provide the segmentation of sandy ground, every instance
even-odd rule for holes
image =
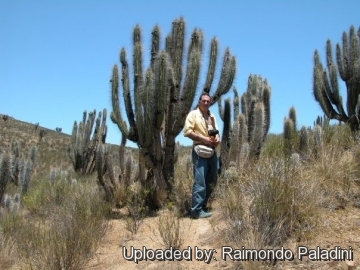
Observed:
[[[86,269],[129,269],[220,269],[257,269],[262,265],[268,264],[234,262],[228,259],[226,261],[222,259],[222,246],[226,245],[223,232],[225,225],[221,220],[221,213],[215,207],[212,218],[193,220],[186,217],[181,219],[182,234],[184,242],[179,251],[188,250],[183,254],[188,256],[187,251],[191,249],[192,255],[191,260],[158,261],[142,260],[136,263],[132,260],[126,260],[125,257],[130,257],[132,248],[140,250],[144,247],[148,249],[165,249],[158,231],[157,217],[146,218],[139,228],[138,232],[133,237],[126,227],[126,223],[124,219],[111,220],[109,228],[94,257],[88,264]],[[291,239],[283,245],[284,249],[290,249],[294,254],[294,261],[278,261],[273,268],[280,269],[360,269],[360,208],[351,208],[330,211],[324,210],[323,216],[316,229],[315,236],[312,240],[305,243],[300,243]],[[304,246],[310,249],[318,246],[322,249],[332,250],[337,246],[352,251],[353,261],[314,261],[304,256],[302,261],[298,260],[297,246]],[[207,263],[202,260],[196,260],[195,251],[200,250],[209,252],[215,250]],[[127,253],[123,254],[123,247],[126,248]]]

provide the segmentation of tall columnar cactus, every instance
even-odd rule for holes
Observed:
[[[120,168],[121,174],[120,172],[120,177],[123,178],[125,174],[125,148],[126,142],[127,140],[125,136],[122,136],[120,145],[119,150],[119,158]]]
[[[71,144],[68,149],[68,153],[71,160],[73,164],[74,170],[78,173],[82,175],[87,175],[92,173],[95,169],[95,162],[96,152],[98,148],[101,143],[105,143],[107,131],[106,120],[107,111],[103,108],[103,113],[99,112],[98,116],[95,121],[96,114],[96,110],[88,114],[85,110],[83,114],[83,120],[77,124],[76,120],[74,123],[71,140]],[[95,122],[95,127],[93,131],[93,129]]]
[[[314,152],[315,157],[318,158],[320,155],[323,145],[323,130],[321,126],[317,125],[316,125],[313,130],[314,148],[313,150]]]
[[[112,160],[109,155],[106,144],[100,143],[96,149],[96,155],[95,164],[98,177],[98,181],[103,188],[105,193],[105,199],[110,202],[114,199],[117,191],[119,187],[119,184],[115,176],[113,168]]]
[[[301,154],[308,154],[309,150],[309,134],[308,129],[304,126],[302,126],[299,133],[299,150]]]
[[[124,48],[120,51],[121,74],[122,96],[119,95],[119,71],[117,65],[113,66],[111,85],[112,108],[111,119],[119,128],[123,136],[137,144],[148,169],[147,178],[153,185],[171,190],[171,180],[174,176],[174,164],[175,138],[183,128],[185,119],[193,104],[195,96],[199,94],[198,90],[199,78],[203,47],[203,35],[201,30],[196,29],[192,32],[190,43],[185,57],[185,21],[181,18],[173,21],[171,33],[165,39],[165,48],[160,51],[160,30],[158,26],[153,27],[152,35],[149,67],[144,72],[142,51],[141,30],[139,26],[135,27],[133,33],[133,72],[134,76],[131,92],[129,65]],[[227,48],[223,57],[222,68],[218,85],[212,96],[212,105],[222,96],[230,90],[235,74],[235,59]],[[209,58],[209,64],[205,82],[201,91],[211,92],[218,54],[218,41],[214,38],[211,42]],[[127,122],[120,109],[120,97],[124,102]],[[124,123],[128,123],[129,127]]]
[[[294,130],[296,133],[297,129],[297,122],[296,111],[294,107],[291,107],[289,111],[289,117],[292,121],[294,126]]]
[[[0,205],[1,205],[7,184],[11,180],[12,176],[12,157],[10,153],[9,152],[5,152],[4,154],[0,156]]]
[[[336,63],[333,59],[331,41],[327,39],[326,46],[326,70],[323,66],[320,60],[319,53],[315,49],[314,58],[313,81],[313,92],[315,99],[320,105],[323,111],[328,118],[338,120],[349,124],[352,131],[359,130],[360,100],[360,27],[356,34],[355,28],[351,26],[348,34],[344,31],[342,38],[342,46],[336,44]],[[338,71],[341,78],[345,83],[347,91],[346,112],[343,106],[343,99],[339,92],[338,77]]]
[[[231,156],[229,152],[230,148],[231,132],[231,108],[230,99],[226,99],[225,102],[224,110],[221,118],[224,122],[222,134],[222,138],[220,146],[221,147],[220,152],[220,164],[226,168],[228,167],[230,160],[230,156]]]
[[[294,137],[295,131],[295,126],[292,119],[290,118],[285,118],[284,121],[284,126],[283,130],[284,130],[283,134],[284,138],[284,153],[286,157],[290,157],[290,156],[293,152],[295,148],[295,141]]]
[[[289,110],[288,118],[284,118],[284,130],[283,134],[284,140],[284,153],[288,158],[294,151],[295,153],[298,149],[298,143],[297,124],[296,109],[292,106]]]

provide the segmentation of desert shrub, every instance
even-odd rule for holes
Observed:
[[[174,206],[181,216],[187,215],[191,205],[191,195],[193,183],[193,172],[191,155],[187,152],[180,156],[179,156],[178,160],[175,166],[175,176],[173,182],[173,192],[171,195],[173,205],[166,205],[170,209]]]
[[[23,203],[26,209],[32,213],[46,216],[53,211],[53,209],[60,206],[67,200],[69,196],[75,192],[72,185],[70,181],[63,179],[60,178],[52,180],[44,179],[39,179],[35,180],[33,184],[33,188],[29,191],[27,195],[23,196]]]
[[[38,185],[37,187],[43,192],[47,192],[47,196],[40,196],[35,187],[29,194],[25,202],[32,207],[38,204],[39,208],[34,214],[22,215],[9,213],[1,218],[0,223],[4,233],[7,237],[15,242],[20,259],[32,269],[80,269],[94,253],[101,238],[104,234],[107,227],[107,223],[105,218],[108,208],[96,187],[84,183],[72,187],[67,181],[63,180],[57,183]],[[47,191],[44,187],[48,187]]]
[[[314,223],[312,219],[316,209],[316,201],[318,189],[316,179],[311,179],[307,180],[301,177],[302,168],[301,164],[282,159],[269,159],[264,161],[257,165],[255,169],[249,177],[247,188],[251,201],[250,207],[251,221],[258,240],[264,246],[275,246],[282,243],[293,234],[301,234],[312,227]]]
[[[174,211],[165,210],[159,217],[156,226],[157,224],[157,229],[160,236],[162,240],[164,247],[167,248],[173,247],[175,249],[180,249],[184,241],[184,232],[181,227],[180,218],[179,214],[178,212],[174,210]]]
[[[14,241],[10,237],[6,237],[1,226],[0,227],[0,261],[1,269],[11,269],[12,267],[16,262],[16,249]]]
[[[146,204],[146,198],[148,194],[148,191],[140,185],[139,185],[137,189],[135,188],[132,189],[130,188],[127,189],[127,196],[126,207],[127,211],[126,224],[126,228],[132,235],[136,234],[145,217],[149,214],[148,212],[148,208]]]
[[[344,126],[330,126],[323,132],[324,142],[321,148],[321,154],[316,158],[314,157],[308,164],[306,172],[311,177],[318,180],[322,192],[322,196],[319,199],[322,206],[332,209],[344,208],[349,203],[353,201],[360,194],[359,185],[357,184],[358,174],[358,165],[357,161],[358,144],[351,133],[348,126],[342,125]]]
[[[303,179],[303,168],[299,156],[288,159],[280,158],[270,158],[264,157],[258,162],[253,164],[243,172],[238,174],[238,181],[232,181],[222,187],[219,192],[220,198],[220,203],[224,217],[227,223],[226,235],[226,239],[238,247],[243,245],[254,248],[278,246],[291,236],[304,237],[309,230],[314,226],[315,215],[317,203],[316,201],[318,189],[318,183],[313,179]]]

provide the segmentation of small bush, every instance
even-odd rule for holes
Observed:
[[[317,183],[311,179],[307,180],[303,179],[301,163],[279,158],[263,158],[260,162],[253,164],[251,170],[250,168],[238,175],[238,181],[229,182],[229,185],[225,185],[220,192],[221,198],[221,205],[225,219],[227,220],[227,239],[238,246],[245,245],[257,248],[268,246],[275,246],[280,244],[293,235],[300,237],[313,226],[316,206],[317,192],[319,191]]]
[[[180,219],[179,214],[174,211],[170,211],[166,210],[159,218],[157,222],[157,229],[160,235],[163,242],[165,248],[169,248],[172,247],[175,249],[180,249],[184,241],[184,233],[181,229]]]
[[[128,212],[128,215],[126,219],[126,228],[132,235],[136,234],[139,228],[139,227],[143,221],[145,216],[148,214],[148,207],[147,207],[145,202],[147,194],[146,194],[144,189],[142,187],[138,190],[134,191],[129,188],[128,191],[127,199],[126,208]]]
[[[108,206],[100,196],[98,190],[87,184],[79,184],[74,187],[68,181],[62,180],[56,185],[49,185],[47,191],[43,190],[44,185],[37,186],[47,195],[39,195],[39,191],[35,190],[29,194],[27,203],[32,202],[36,202],[31,206],[40,205],[35,215],[21,216],[17,214],[8,214],[0,220],[0,224],[3,229],[5,235],[7,235],[15,242],[19,256],[30,268],[43,269],[80,269],[94,253],[101,238],[105,233],[107,226],[105,215],[108,210]],[[65,193],[63,191],[72,189],[71,192]]]

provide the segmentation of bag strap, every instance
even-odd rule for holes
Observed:
[[[214,129],[215,129],[215,125],[212,117],[211,116],[209,109],[208,111],[208,115],[211,120],[213,128]],[[207,130],[210,130],[208,128],[208,124],[205,118],[204,117],[205,123]]]

